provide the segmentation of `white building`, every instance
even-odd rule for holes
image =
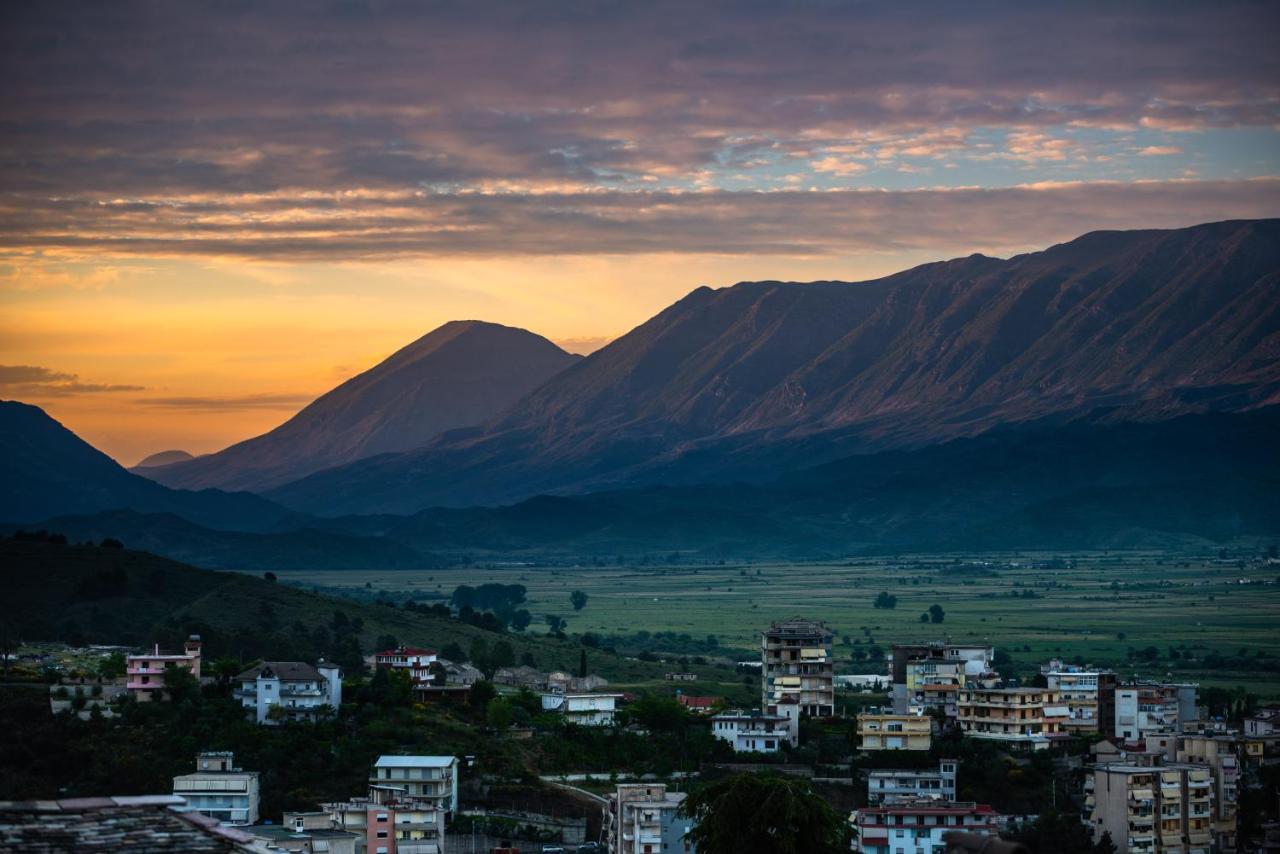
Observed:
[[[202,752],[197,755],[197,769],[195,773],[173,777],[173,794],[186,800],[186,810],[198,812],[229,825],[244,826],[255,824],[259,817],[259,787],[258,772],[242,770],[234,767],[233,752]]]
[[[677,813],[685,797],[683,793],[668,792],[664,784],[622,784],[608,798],[604,819],[607,830],[607,842],[609,854],[691,854],[696,851],[696,845],[686,837],[692,827],[692,820]]]
[[[1115,736],[1128,741],[1140,740],[1153,733],[1179,732],[1183,724],[1196,720],[1198,716],[1196,705],[1196,685],[1183,683],[1134,682],[1114,688]]]
[[[795,703],[776,707],[772,711],[750,710],[727,710],[712,716],[712,733],[715,737],[730,743],[735,752],[745,753],[749,752],[768,753],[780,751],[785,744],[795,747],[798,743],[798,718],[799,706]]]
[[[950,802],[956,800],[956,783],[957,759],[942,759],[937,770],[904,770],[876,769],[868,771],[868,804],[890,803],[903,800],[933,799]]]
[[[337,711],[342,701],[342,683],[341,672],[336,664],[321,660],[315,667],[302,662],[263,662],[237,675],[233,695],[259,724],[273,724],[283,720],[313,720],[325,710]]]
[[[457,807],[458,761],[454,756],[399,756],[383,755],[375,762],[371,772],[367,796],[343,802],[323,804],[334,826],[364,836],[364,844],[359,850],[374,854],[442,854],[447,824]]]
[[[437,651],[430,649],[401,646],[393,649],[375,653],[375,666],[379,669],[405,670],[415,683],[432,681],[431,667],[438,659]]]
[[[544,711],[556,712],[562,715],[567,722],[582,726],[612,726],[615,721],[617,700],[621,698],[622,694],[606,693],[547,693],[542,695],[542,707]]]
[[[458,758],[451,756],[409,756],[383,755],[375,762],[369,782],[370,786],[395,791],[401,798],[430,802],[432,806],[450,815],[456,810],[458,783]]]
[[[944,837],[947,832],[958,831],[984,836],[997,837],[1001,818],[990,805],[967,802],[942,802],[933,798],[885,803],[856,810],[851,814],[852,850],[861,854],[934,854],[948,850]]]

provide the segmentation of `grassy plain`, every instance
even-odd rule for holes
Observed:
[[[837,672],[875,672],[877,668],[853,656],[873,643],[886,651],[891,643],[943,638],[988,642],[1010,653],[1024,676],[1053,656],[1112,667],[1124,676],[1165,677],[1227,687],[1241,685],[1270,699],[1280,696],[1280,564],[1207,555],[1115,551],[1111,553],[894,556],[890,558],[861,558],[841,563],[554,567],[490,565],[416,571],[279,572],[282,581],[327,587],[358,587],[400,598],[405,595],[451,592],[457,585],[493,582],[525,584],[537,631],[543,631],[542,614],[568,617],[570,633],[631,634],[639,631],[684,633],[696,638],[715,634],[723,647],[754,657],[759,631],[773,620],[799,614],[824,620],[837,631]],[[1242,648],[1254,665],[1207,669],[1200,661],[1210,653],[1237,659]],[[921,623],[921,614],[937,602],[946,612],[942,624]],[[898,597],[895,609],[875,609],[872,602],[881,590]],[[589,594],[586,608],[574,613],[569,596],[576,589]],[[1129,650],[1158,649],[1156,659],[1132,658]]]

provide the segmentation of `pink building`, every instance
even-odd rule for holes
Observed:
[[[164,690],[164,675],[166,670],[173,667],[187,668],[197,680],[201,674],[201,641],[199,635],[192,635],[184,644],[183,653],[161,653],[157,643],[151,652],[127,656],[127,689],[138,701],[148,701],[157,696]]]
[[[436,650],[402,646],[395,649],[380,652],[375,655],[375,664],[378,669],[393,669],[406,670],[414,683],[432,682],[431,667],[437,660]]]

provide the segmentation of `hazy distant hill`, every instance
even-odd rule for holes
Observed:
[[[183,450],[166,450],[148,456],[134,465],[131,469],[140,469],[188,461],[194,459],[193,455]]]
[[[262,491],[322,469],[371,456],[418,447],[442,432],[478,424],[497,414],[580,358],[525,330],[477,321],[449,322],[315,400],[287,422],[268,433],[198,459],[144,471],[147,476],[169,486],[189,488],[213,487]]]
[[[131,473],[72,433],[38,407],[12,401],[0,401],[0,521],[17,523],[34,522],[56,515],[88,513],[125,508],[146,512],[175,513],[201,525],[243,531],[264,531],[298,515],[260,497],[247,493],[231,493],[214,490],[190,491],[169,489],[143,477]]]
[[[315,474],[265,493],[290,506],[319,513],[410,512],[426,507],[511,502],[536,494],[662,483],[765,479],[789,470],[878,449],[921,447],[1011,424],[1099,417],[1112,422],[1157,420],[1197,411],[1240,411],[1280,401],[1280,220],[1222,222],[1174,231],[1095,232],[1045,251],[1004,260],[978,256],[931,264],[868,283],[745,283],[718,290],[700,288],[628,334],[569,368],[480,428],[440,436],[419,450],[369,459]]]

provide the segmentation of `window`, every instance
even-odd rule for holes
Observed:
[[[389,834],[387,830],[379,830],[375,833],[378,839],[387,839]]]

